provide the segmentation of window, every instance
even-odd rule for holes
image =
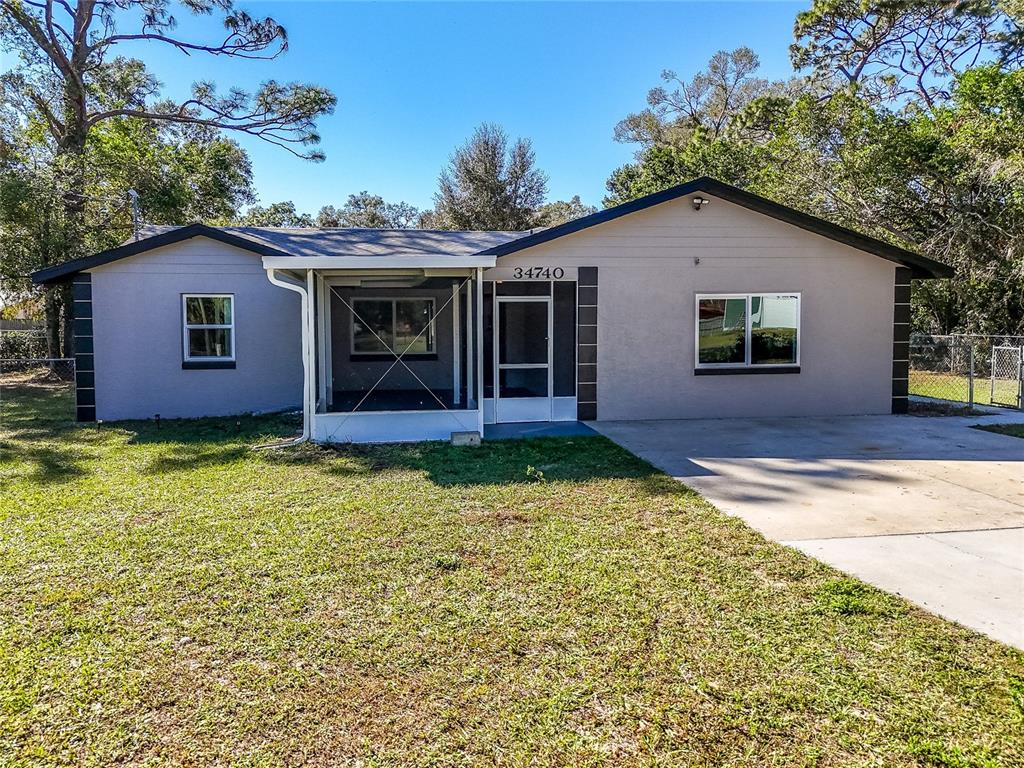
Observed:
[[[354,316],[352,320],[352,350],[354,354],[388,355],[392,353],[414,355],[431,354],[435,353],[434,334],[434,300],[429,298],[411,298],[407,299],[377,298],[353,300]]]
[[[222,362],[234,360],[234,327],[233,296],[217,294],[193,294],[182,296],[183,308],[183,337],[184,360],[188,362]]]
[[[799,336],[800,294],[751,294],[697,295],[696,364],[698,368],[721,367],[750,367],[795,366],[799,364]]]

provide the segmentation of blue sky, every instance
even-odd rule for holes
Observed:
[[[495,121],[511,134],[532,138],[539,166],[549,174],[549,199],[566,199],[577,193],[589,204],[600,205],[608,173],[631,158],[634,148],[614,142],[612,128],[621,117],[644,106],[647,89],[658,84],[661,70],[671,67],[684,77],[703,67],[714,51],[748,45],[761,56],[763,77],[789,75],[788,49],[795,14],[809,3],[765,2],[633,3],[454,3],[238,2],[254,15],[271,15],[288,29],[290,52],[272,62],[234,61],[181,53],[151,44],[133,50],[163,82],[165,96],[184,97],[193,79],[213,79],[220,88],[235,85],[251,89],[266,79],[311,81],[332,89],[340,100],[336,112],[319,123],[327,162],[313,165],[251,138],[241,140],[252,156],[256,188],[263,204],[291,198],[299,209],[315,213],[322,204],[342,204],[348,194],[365,189],[393,202],[401,199],[422,208],[430,206],[438,174],[453,149],[482,121]],[[178,14],[179,31],[213,40],[221,31],[215,19]]]

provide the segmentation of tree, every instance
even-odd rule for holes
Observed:
[[[697,72],[690,80],[683,80],[672,70],[662,71],[662,79],[671,89],[656,86],[647,93],[648,109],[628,115],[616,125],[614,134],[617,141],[640,144],[643,149],[658,145],[681,145],[686,143],[695,131],[702,131],[713,140],[722,136],[731,126],[735,117],[753,101],[768,95],[782,94],[796,86],[782,82],[772,82],[755,76],[761,62],[750,48],[741,47],[731,51],[718,51],[711,57],[706,70]]]
[[[534,226],[548,228],[597,212],[597,207],[584,205],[578,194],[568,201],[555,201],[547,203],[540,207],[534,219]]]
[[[382,197],[363,191],[358,194],[349,195],[346,204],[340,209],[330,206],[322,207],[316,219],[316,227],[350,227],[400,229],[411,228],[415,226],[420,214],[416,208],[404,202],[394,203],[386,203]]]
[[[289,228],[310,227],[314,225],[313,219],[309,214],[297,212],[295,205],[292,201],[283,201],[264,207],[257,205],[250,207],[245,214],[236,220],[236,225],[250,227]]]
[[[184,0],[184,7],[194,14],[220,14],[225,28],[225,36],[208,44],[176,35],[170,0],[80,0],[72,5],[64,0],[0,0],[0,34],[5,50],[17,52],[21,63],[0,78],[6,95],[25,118],[36,124],[52,151],[53,180],[63,201],[64,259],[76,258],[86,251],[90,199],[87,188],[87,155],[90,136],[106,122],[129,117],[160,124],[186,125],[246,133],[282,147],[301,157],[317,160],[324,156],[313,148],[320,141],[315,129],[315,119],[333,110],[336,98],[324,88],[302,84],[267,81],[253,94],[234,88],[220,95],[212,82],[195,83],[190,98],[177,102],[159,98],[159,83],[142,61],[118,54],[123,45],[143,42],[156,46],[170,46],[184,53],[247,59],[275,58],[288,48],[285,29],[270,17],[257,19],[233,7],[231,0]]]
[[[796,41],[791,47],[791,58],[796,69],[809,69],[817,80],[830,91],[854,85],[873,104],[903,100],[913,101],[930,108],[950,98],[954,76],[985,62],[1002,57],[1004,63],[1020,63],[1020,27],[1013,13],[1007,13],[996,0],[814,0],[810,9],[797,15],[794,31]]]
[[[546,175],[535,167],[535,156],[529,140],[518,138],[510,148],[506,132],[494,124],[484,124],[477,128],[470,140],[455,151],[439,178],[439,191],[434,195],[435,207],[431,219],[436,228],[456,230],[522,230],[531,228],[537,210],[543,202],[547,183]]]
[[[768,109],[757,141],[737,136],[708,142],[696,136],[683,148],[660,146],[646,150],[637,162],[617,171],[609,180],[610,202],[621,202],[708,173],[793,207],[920,252],[956,268],[956,278],[916,284],[913,301],[914,328],[931,332],[1024,333],[1024,72],[992,66],[968,70],[953,82],[950,101],[931,110],[914,107],[894,113],[852,93],[838,93],[824,101],[806,94],[781,109],[775,103]]]
[[[136,190],[143,220],[155,224],[194,221],[222,221],[233,216],[239,206],[252,201],[250,160],[238,145],[206,127],[161,125],[132,118],[110,120],[93,130],[86,147],[86,194],[90,202],[84,236],[89,250],[102,250],[124,241],[132,232],[132,217],[127,190]],[[53,162],[52,149],[33,122],[24,123],[12,110],[0,111],[0,273],[6,293],[25,295],[34,291],[28,276],[32,271],[59,263],[66,258],[68,233],[63,194],[65,188]],[[70,335],[65,332],[62,346],[60,328],[69,324],[70,316],[59,292],[49,291],[41,303],[46,309],[48,352],[51,357],[70,356]]]

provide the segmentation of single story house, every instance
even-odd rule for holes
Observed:
[[[73,282],[77,417],[82,421],[213,416],[302,407],[306,437],[327,443],[446,439],[455,431],[478,431],[489,423],[902,413],[907,409],[910,280],[950,276],[948,266],[708,178],[700,179],[548,229],[529,232],[460,232],[419,230],[218,228],[202,225],[149,228],[124,246],[34,273],[36,283]]]

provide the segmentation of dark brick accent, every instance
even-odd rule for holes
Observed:
[[[595,420],[597,416],[597,340],[598,267],[579,267],[577,274],[577,416],[578,420]]]
[[[578,308],[578,323],[581,325],[597,325],[597,306],[586,306]]]
[[[76,420],[81,421],[96,421],[93,325],[91,273],[80,272],[75,275],[72,282],[73,308],[73,333],[72,344],[75,360]]]
[[[73,323],[73,336],[77,338],[82,337],[93,337],[93,326],[91,317],[80,318],[77,313],[81,302],[75,302],[73,310],[75,313]]]
[[[578,307],[591,306],[597,306],[597,287],[586,287],[582,285],[579,285],[578,290]]]
[[[891,411],[895,414],[907,413],[909,405],[908,393],[910,320],[911,316],[910,298],[911,288],[911,269],[898,266],[895,270],[894,287],[893,360],[892,373],[892,390]]]

